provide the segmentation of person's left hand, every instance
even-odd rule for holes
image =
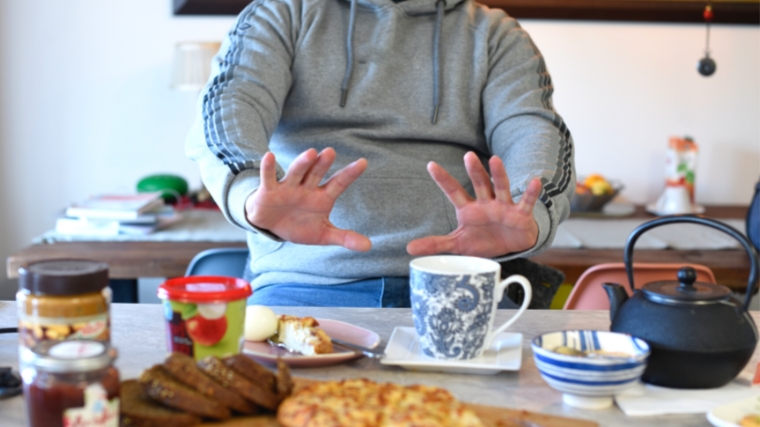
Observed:
[[[407,252],[411,255],[416,256],[446,253],[492,258],[529,249],[536,244],[538,237],[538,226],[532,214],[533,208],[541,192],[541,184],[539,178],[534,178],[528,185],[519,203],[514,203],[511,196],[509,180],[504,166],[500,158],[492,156],[489,161],[493,184],[488,174],[475,153],[469,151],[464,157],[465,166],[474,188],[476,199],[472,198],[457,180],[444,169],[433,161],[428,164],[428,170],[434,180],[455,207],[458,224],[458,228],[445,236],[429,236],[411,241],[407,246]]]

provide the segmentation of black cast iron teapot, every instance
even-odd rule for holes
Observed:
[[[675,388],[710,388],[724,386],[738,375],[752,356],[758,340],[758,331],[747,310],[758,279],[758,257],[755,250],[741,232],[723,223],[697,216],[667,216],[644,223],[632,232],[626,244],[624,255],[627,276],[634,294],[629,298],[623,286],[607,283],[603,285],[610,299],[611,331],[627,333],[645,340],[650,346],[651,354],[641,380],[648,383]],[[695,282],[696,274],[692,268],[684,267],[678,271],[678,280],[651,282],[636,290],[633,279],[632,255],[635,242],[645,232],[658,226],[675,223],[694,223],[720,230],[736,238],[749,254],[751,267],[744,303],[734,298],[727,287],[717,284]]]

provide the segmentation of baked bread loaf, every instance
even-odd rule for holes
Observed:
[[[231,414],[229,409],[220,402],[203,395],[173,378],[161,365],[156,365],[141,374],[140,379],[148,396],[164,405],[202,417],[222,420],[230,418]]]
[[[248,400],[259,406],[273,411],[277,409],[280,400],[272,387],[268,387],[264,385],[255,383],[246,378],[244,375],[226,365],[222,360],[214,356],[208,356],[198,361],[199,368],[224,387],[230,388],[241,394]]]
[[[446,390],[435,387],[419,385],[405,386],[389,383],[378,383],[365,379],[354,379],[337,382],[332,381],[313,384],[297,391],[283,401],[277,413],[277,420],[284,427],[311,427],[344,426],[384,427],[483,427],[482,423],[474,412],[456,399]]]
[[[120,392],[120,420],[121,426],[128,427],[187,427],[196,425],[201,423],[201,419],[194,415],[181,412],[163,406],[148,397],[142,385],[136,380],[128,380],[121,383]]]
[[[236,412],[243,414],[254,414],[258,412],[258,408],[252,403],[247,400],[240,394],[233,390],[224,387],[199,369],[193,357],[180,353],[175,352],[169,355],[164,362],[163,366],[176,380],[210,398],[215,399]],[[267,372],[265,368],[259,367]]]
[[[312,317],[306,317],[300,318],[295,316],[285,315],[281,315],[278,324],[278,333],[270,339],[281,345],[291,352],[296,352],[308,356],[319,354],[333,353],[333,347],[330,338],[319,326],[318,322]]]

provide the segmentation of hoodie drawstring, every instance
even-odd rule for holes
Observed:
[[[444,0],[437,0],[436,5],[436,23],[434,35],[433,52],[433,78],[434,82],[433,95],[433,108],[432,125],[437,123],[440,106],[440,91],[441,79],[440,54],[440,43],[442,23],[446,1]],[[348,94],[349,83],[353,72],[353,37],[355,26],[356,6],[357,0],[351,0],[348,32],[347,37],[347,63],[344,78],[341,87],[340,107],[345,107]]]
[[[353,36],[355,25],[356,4],[358,0],[351,0],[350,7],[350,12],[349,25],[347,37],[347,64],[345,73],[341,88],[341,92],[340,107],[345,107],[348,91],[348,87],[353,70]]]
[[[444,13],[444,9],[446,4],[445,0],[437,0],[436,5],[437,13],[434,37],[433,54],[433,77],[434,81],[433,96],[433,110],[432,125],[437,123],[440,104],[440,79],[441,75],[440,62],[440,44],[442,21]]]

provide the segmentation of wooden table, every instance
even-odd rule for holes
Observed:
[[[61,242],[50,244],[37,244],[26,247],[7,258],[7,278],[18,278],[18,268],[40,260],[75,257],[98,260],[108,264],[111,279],[134,279],[140,277],[175,277],[183,275],[192,257],[202,250],[218,247],[245,247],[245,242],[138,242]],[[712,268],[718,282],[739,290],[745,289],[748,274],[749,262],[744,250],[639,250],[636,255],[636,261],[643,262],[676,263],[698,263]],[[565,272],[567,283],[574,283],[584,270],[593,265],[608,262],[623,262],[623,249],[550,249],[532,258],[536,262],[552,266]],[[712,218],[745,218],[747,206],[707,206],[705,215]],[[655,218],[646,212],[643,207],[638,206],[635,213],[624,218]],[[602,221],[613,220],[619,217],[598,218]]]
[[[607,330],[609,326],[608,311],[581,311],[529,310],[509,330],[523,334],[522,351],[522,365],[519,371],[507,371],[492,375],[473,375],[407,371],[395,366],[382,365],[379,361],[365,358],[330,367],[293,369],[293,375],[315,379],[342,379],[365,377],[377,381],[405,384],[426,384],[448,388],[458,399],[468,402],[596,421],[601,426],[632,427],[655,426],[670,427],[709,426],[704,414],[658,416],[654,417],[626,417],[616,406],[600,411],[591,411],[576,409],[563,405],[561,394],[547,385],[536,369],[530,345],[531,339],[542,333],[567,329],[594,329]],[[144,369],[162,361],[166,353],[162,308],[159,304],[114,304],[112,310],[112,339],[119,352],[117,364],[123,378],[134,378]],[[275,307],[275,312],[339,320],[375,331],[381,338],[380,348],[384,348],[395,326],[413,326],[410,309],[382,309]],[[0,424],[4,427],[22,427],[24,423],[24,402],[22,396],[0,401]],[[17,368],[17,338],[15,334],[0,334],[0,366],[11,366]],[[0,326],[12,326],[16,323],[15,304],[8,302],[0,302]],[[742,376],[750,374],[760,357],[760,351],[756,351]],[[499,310],[496,316],[496,323],[505,321],[515,311]],[[760,320],[760,313],[752,313],[755,322]]]

